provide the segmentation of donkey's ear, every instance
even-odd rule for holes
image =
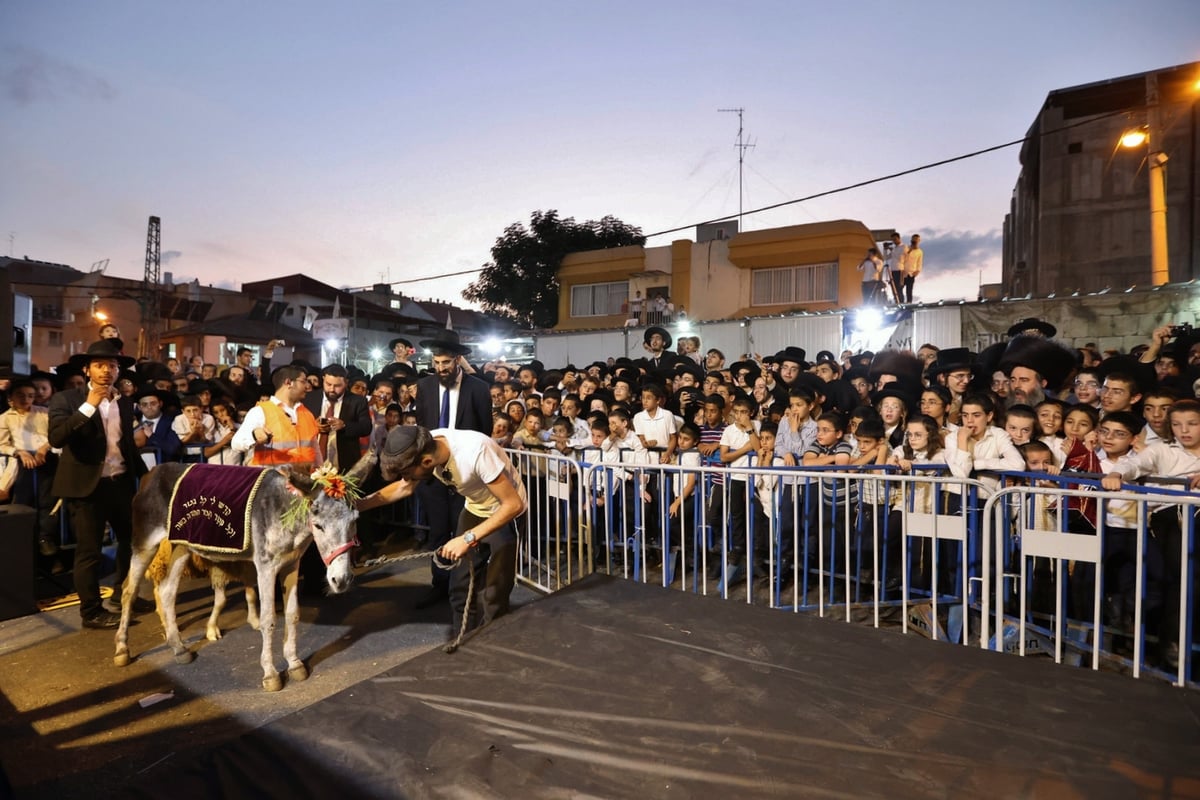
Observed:
[[[302,493],[307,494],[313,490],[315,483],[308,474],[302,471],[288,470],[288,472],[284,473],[289,483]]]
[[[360,487],[378,460],[378,455],[373,448],[364,454],[346,474],[345,477],[356,485]]]

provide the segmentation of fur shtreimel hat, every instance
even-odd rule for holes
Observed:
[[[924,369],[924,363],[909,351],[885,350],[874,355],[868,370],[868,378],[874,384],[880,375],[891,375],[910,378],[919,383]]]
[[[999,362],[998,369],[1009,375],[1014,367],[1024,367],[1035,371],[1045,380],[1047,390],[1053,392],[1061,391],[1069,378],[1077,363],[1075,351],[1059,342],[1036,335],[1018,335],[1009,342]]]

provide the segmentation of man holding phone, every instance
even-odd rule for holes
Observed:
[[[309,392],[302,401],[317,418],[318,434],[318,462],[332,465],[343,472],[350,469],[357,461],[361,453],[359,438],[371,435],[372,423],[366,398],[347,392],[349,380],[346,368],[338,364],[332,364],[322,368],[322,393]]]

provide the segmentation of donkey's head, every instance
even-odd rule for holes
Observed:
[[[358,543],[356,535],[356,521],[358,514],[354,504],[358,496],[357,488],[373,464],[373,459],[363,458],[347,475],[339,475],[336,471],[323,468],[309,475],[293,472],[288,474],[288,482],[302,494],[307,514],[307,524],[319,554],[326,565],[326,581],[331,593],[342,593],[352,584],[353,549]]]

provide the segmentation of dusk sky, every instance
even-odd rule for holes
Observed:
[[[1200,10],[1195,0],[970,3],[650,2],[281,3],[0,0],[0,245],[5,253],[87,269],[107,258],[109,275],[142,277],[147,216],[162,217],[163,271],[223,287],[299,272],[341,288],[438,276],[482,267],[502,229],[541,208],[583,220],[611,214],[650,233],[738,212],[736,116],[717,109],[746,108],[745,208],[807,196],[1023,137],[1051,90],[1200,59]],[[907,177],[745,218],[746,230],[845,218],[924,237],[926,272],[916,299],[974,298],[979,281],[998,282],[1002,224],[1019,170],[1017,147]],[[459,302],[471,275],[399,285],[406,294]],[[690,231],[650,239],[649,246],[694,236]]]

